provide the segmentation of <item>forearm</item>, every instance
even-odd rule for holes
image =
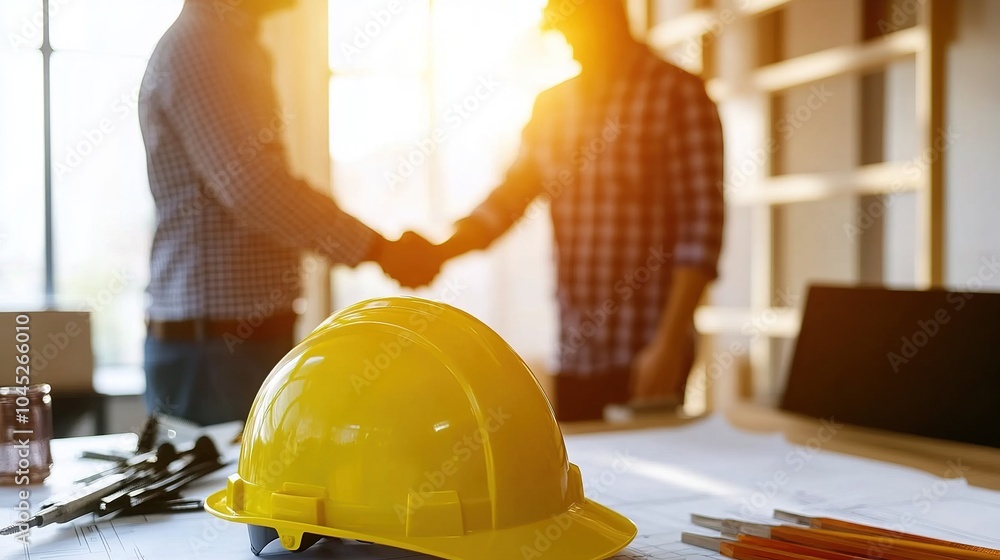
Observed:
[[[467,217],[457,222],[455,232],[441,247],[446,258],[452,258],[472,251],[485,249],[510,229],[524,213],[526,209],[538,195],[540,181],[536,175],[522,172],[509,174],[507,181],[492,192],[488,198]]]
[[[693,325],[694,313],[708,284],[712,280],[712,276],[704,269],[696,267],[678,267],[674,272],[673,282],[660,318],[654,341],[661,345],[673,343],[685,339]]]
[[[354,217],[341,210],[330,197],[316,191],[303,182],[288,175],[284,170],[276,168],[268,176],[275,178],[271,181],[259,181],[251,174],[245,182],[235,183],[224,189],[215,188],[216,198],[230,210],[234,216],[249,228],[264,234],[285,245],[317,253],[335,262],[353,266],[364,260],[367,255],[378,248],[380,236]]]
[[[497,237],[482,223],[473,216],[471,216],[456,223],[456,228],[453,235],[440,246],[445,259],[450,259],[470,252],[487,248]]]

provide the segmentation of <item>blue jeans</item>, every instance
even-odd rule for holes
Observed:
[[[223,339],[212,339],[200,341],[162,341],[148,336],[145,343],[146,406],[150,413],[162,413],[186,419],[201,425],[208,425],[246,419],[253,401],[261,385],[271,370],[293,346],[292,335],[264,341],[247,340],[234,346],[232,352]]]

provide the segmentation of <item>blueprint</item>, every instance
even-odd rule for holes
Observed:
[[[824,451],[824,444],[837,436],[837,424],[823,424],[805,446],[790,445],[782,436],[747,433],[732,427],[717,416],[679,428],[568,436],[566,441],[570,459],[582,469],[587,496],[631,518],[639,528],[639,537],[615,559],[697,559],[722,557],[680,542],[681,531],[714,534],[689,523],[690,513],[768,522],[774,508],[810,515],[836,517],[1000,549],[1000,493],[970,486],[961,477],[964,468],[958,456],[941,468],[954,472],[954,478],[943,478],[900,466]],[[27,548],[8,537],[0,541],[0,557],[5,559],[172,560],[176,558],[252,559],[245,526],[218,520],[204,512],[166,516],[142,516],[98,523],[90,519],[33,530]],[[262,557],[307,560],[319,558],[356,559],[407,559],[427,557],[392,548],[330,540],[294,555],[272,542]],[[100,468],[74,460],[84,442],[96,447],[96,439],[56,441],[57,468],[49,487]],[[219,472],[188,490],[187,495],[203,497],[224,485],[228,472]],[[15,490],[0,488],[0,522],[14,520]],[[134,440],[109,435],[102,445],[113,443],[126,449]]]

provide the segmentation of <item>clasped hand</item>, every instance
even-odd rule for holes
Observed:
[[[417,288],[430,284],[439,273],[444,262],[448,258],[443,247],[435,245],[416,233],[411,231],[403,234],[399,240],[387,243],[378,259],[380,265],[385,273],[397,281],[405,288]]]

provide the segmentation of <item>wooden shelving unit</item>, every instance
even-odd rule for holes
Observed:
[[[747,207],[751,214],[751,260],[749,308],[702,307],[696,315],[696,326],[703,335],[739,335],[750,324],[767,325],[749,344],[749,362],[755,396],[766,402],[777,395],[772,339],[797,337],[800,319],[796,309],[775,307],[775,265],[781,258],[775,234],[775,209],[781,206],[879,194],[914,193],[918,199],[916,286],[927,288],[941,285],[943,265],[943,164],[941,156],[918,168],[901,160],[857,166],[834,172],[773,175],[769,173],[726,195],[730,206]],[[866,22],[858,20],[857,41],[760,66],[740,68],[740,79],[728,79],[703,71],[710,94],[721,104],[732,102],[755,108],[771,125],[764,128],[760,146],[775,138],[773,112],[776,95],[825,80],[876,72],[905,59],[915,61],[917,110],[914,116],[919,132],[919,154],[939,149],[943,127],[945,46],[948,40],[953,3],[948,0],[926,0],[917,4],[916,25],[865,40],[859,30]],[[697,60],[685,60],[687,69],[698,72],[722,63],[711,58],[727,55],[710,47],[723,35],[742,24],[743,33],[739,37],[746,49],[759,49],[771,42],[778,52],[782,38],[762,33],[744,33],[755,25],[754,20],[807,0],[720,0],[698,3],[687,14],[650,24],[646,41],[671,61],[679,45],[689,54],[693,47],[703,47]],[[835,6],[849,6],[863,14],[866,0],[844,0]],[[775,169],[771,149],[758,164],[765,170]],[[893,0],[881,0],[880,9],[888,10]],[[726,121],[725,125],[739,129],[738,124]],[[770,321],[754,321],[766,314]],[[655,3],[649,2],[646,10],[654,10]],[[645,22],[656,19],[646,12]]]

